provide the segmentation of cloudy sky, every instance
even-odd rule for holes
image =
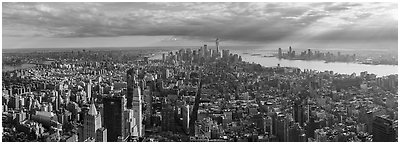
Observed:
[[[335,47],[391,49],[397,49],[398,27],[397,3],[273,3],[266,3],[2,3],[2,31],[3,48],[62,47],[121,47],[164,46],[194,46],[212,42],[218,36],[221,40],[221,45],[253,45],[285,47],[291,45],[302,47],[312,47],[331,48]]]

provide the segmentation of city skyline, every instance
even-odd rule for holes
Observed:
[[[343,3],[339,2],[331,3],[275,3],[269,2],[247,3],[194,3],[190,2],[180,3],[141,3],[3,3],[3,49],[22,48],[84,47],[132,47],[155,46],[194,46],[212,42],[218,37],[224,42],[224,46],[233,45],[242,45],[277,46],[282,47],[290,45],[297,47],[314,47],[323,49],[328,47],[351,48],[372,48],[393,50],[397,48],[397,42],[398,20],[396,3]]]
[[[42,3],[4,2],[2,14],[3,33],[2,38],[2,142],[273,142],[398,142],[398,30],[397,3],[353,3],[331,2],[327,3],[239,2],[126,2],[108,3],[96,2]]]
[[[7,142],[177,142],[394,142],[398,141],[398,76],[397,72],[389,75],[379,76],[368,70],[348,74],[341,74],[333,70],[302,69],[285,65],[265,66],[246,60],[249,56],[233,53],[226,49],[217,50],[220,43],[216,38],[216,49],[205,45],[198,49],[183,48],[177,51],[159,52],[162,57],[153,59],[148,57],[152,50],[127,49],[123,51],[110,49],[93,51],[78,50],[60,52],[4,53],[2,59],[15,66],[28,62],[33,66],[3,71],[3,124],[2,141]],[[278,52],[274,59],[294,59],[305,61],[316,59],[341,62],[354,61],[355,55],[334,54],[308,50],[297,56],[291,46],[289,52]],[[251,57],[261,57],[252,53]]]

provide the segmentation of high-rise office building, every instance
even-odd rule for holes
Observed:
[[[87,100],[90,101],[91,99],[92,93],[91,95],[92,87],[92,80],[89,80],[89,82],[86,86],[86,88]]]
[[[141,94],[141,90],[140,87],[138,87],[134,89],[133,94],[133,100],[132,104],[133,116],[135,120],[135,125],[134,123],[133,127],[137,127],[138,135],[138,137],[142,137],[144,134],[144,130],[142,122],[143,120],[142,107],[143,99]]]
[[[307,138],[311,138],[309,137],[315,138],[314,135],[315,137],[314,133],[318,126],[318,125],[315,121],[315,115],[309,115],[309,119],[307,123],[306,123],[307,125],[306,130],[306,134]]]
[[[318,142],[326,142],[327,140],[327,133],[322,129],[316,129],[314,132],[315,141]]]
[[[150,126],[151,124],[150,117],[151,119],[152,109],[152,105],[153,97],[150,91],[152,88],[153,90],[155,89],[151,87],[155,87],[153,86],[155,85],[149,82],[148,83],[152,85],[148,86],[147,87],[143,92],[144,92],[143,97],[145,105],[144,118],[142,119],[146,119],[145,122],[145,126]]]
[[[98,113],[94,104],[93,102],[90,106],[89,110],[85,116],[84,115],[83,132],[83,140],[90,138],[96,139],[96,131],[101,128],[101,117],[100,113]]]
[[[165,62],[166,58],[166,56],[164,52],[162,55],[162,62]]]
[[[204,45],[203,50],[203,55],[206,59],[208,56],[208,54],[207,45]]]
[[[227,59],[229,56],[229,52],[230,54],[229,50],[222,50],[223,56],[223,58]]]
[[[301,132],[300,134],[301,130],[300,132],[301,129],[299,125],[299,123],[295,123],[289,127],[289,140],[287,141],[292,142],[300,142],[300,136]]]
[[[293,110],[293,115],[294,121],[299,123],[301,127],[303,124],[305,119],[304,112],[304,108],[301,100],[299,99],[298,99],[294,101]]]
[[[219,51],[219,38],[217,38],[216,41],[216,48],[218,54]]]
[[[162,117],[161,126],[162,131],[173,131],[175,130],[174,119],[173,114],[174,116],[174,109],[171,103],[165,100],[162,104],[162,108],[161,113]]]
[[[133,117],[133,110],[131,109],[125,109],[123,113],[124,113],[124,117],[125,121],[124,119],[125,124],[124,131],[128,133],[128,137],[130,136],[137,137],[137,128],[132,127],[134,126],[136,121],[135,120]],[[127,138],[129,139],[133,138],[131,137],[132,138]]]
[[[278,58],[282,58],[282,49],[280,47],[278,50]]]
[[[193,107],[189,105],[182,105],[181,109],[182,113],[181,111],[182,117],[182,124],[184,131],[188,134],[189,134],[190,126],[189,128],[190,114]]]
[[[384,115],[380,116],[375,116],[372,126],[372,130],[373,140],[375,142],[395,142],[396,140],[396,133],[393,125],[393,121],[388,118],[388,116]]]
[[[162,72],[162,76],[160,76],[164,79],[165,79],[169,78],[171,74],[169,73],[171,73],[169,69],[165,68]]]
[[[132,68],[127,71],[127,93],[126,97],[127,101],[127,108],[130,109],[132,108],[133,102],[132,104],[133,100],[133,95],[135,87],[137,87],[136,76],[137,78],[137,71]]]
[[[128,135],[125,131],[124,108],[126,101],[124,96],[110,96],[103,98],[104,112],[104,125],[107,130],[107,141],[110,142],[116,142],[118,139],[118,137],[122,137],[123,139],[127,138]]]
[[[285,115],[281,113],[277,115],[276,119],[275,123],[276,121],[275,126],[276,134],[278,141],[283,142],[285,137]]]
[[[103,127],[97,130],[96,131],[96,142],[107,142],[107,129],[106,129]]]

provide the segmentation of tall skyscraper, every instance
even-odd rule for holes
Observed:
[[[133,108],[132,107],[134,88],[138,86],[137,85],[136,82],[135,77],[137,77],[136,71],[132,68],[127,71],[127,96],[126,94],[127,102],[127,108],[129,109]]]
[[[209,57],[209,52],[207,48],[207,45],[204,45],[203,49],[204,57],[207,58]]]
[[[99,129],[96,131],[97,136],[96,134],[96,142],[107,142],[107,129],[106,129],[103,127]]]
[[[299,124],[300,123],[294,123],[294,124],[290,126],[289,131],[289,142],[302,142],[303,140],[302,141],[302,136],[304,136],[305,138],[304,130],[302,130],[302,129]]]
[[[219,39],[217,37],[216,42],[216,49],[218,53],[219,51]]]
[[[86,87],[87,100],[90,101],[91,99],[92,93],[91,95],[92,87],[92,80],[89,80],[89,82]]]
[[[142,109],[143,98],[142,100],[141,90],[140,87],[138,87],[134,89],[133,94],[133,101],[132,105],[133,115],[134,118],[136,123],[132,126],[135,128],[136,126],[138,133],[138,137],[142,137],[144,134],[144,130],[142,122],[143,118]]]
[[[142,109],[143,99],[141,93],[141,89],[136,81],[136,75],[138,73],[136,70],[136,74],[132,68],[127,71],[127,109],[131,109],[133,112],[132,116],[133,116],[134,121],[131,122],[134,122],[130,124],[129,127],[134,129],[134,132],[131,133],[132,136],[142,137],[144,134],[144,130],[142,122],[143,120],[143,114]],[[127,129],[128,134],[132,131],[131,129]]]
[[[165,62],[166,58],[166,56],[164,52],[162,55],[162,61]]]
[[[174,131],[175,126],[174,125],[174,116],[173,118],[174,112],[173,114],[174,110],[173,107],[171,103],[164,99],[164,101],[162,103],[162,109],[161,113],[162,117],[161,124],[161,130],[164,131]]]
[[[189,105],[183,105],[181,109],[182,109],[182,113],[181,111],[182,117],[182,123],[184,131],[188,134],[189,134],[190,126],[189,128],[190,113],[193,107],[192,107]]]
[[[278,50],[278,58],[282,58],[282,49],[280,47]]]
[[[124,128],[125,128],[124,113],[124,108],[126,101],[124,96],[109,96],[104,98],[103,97],[104,113],[104,125],[107,130],[107,141],[110,142],[117,142],[118,138],[118,137],[122,137],[124,140],[128,136]]]
[[[145,104],[144,120],[145,119],[146,119],[145,124],[145,126],[150,126],[151,124],[150,117],[151,119],[152,109],[152,103],[153,99],[152,95],[150,91],[152,88],[154,91],[154,86],[153,82],[146,82],[149,83],[149,87],[148,85],[147,88],[143,91],[144,95],[143,93],[144,100],[143,100]]]
[[[375,116],[372,126],[373,142],[395,142],[396,140],[396,134],[395,130],[393,126],[393,121],[388,118],[389,117],[384,115],[382,116]]]
[[[101,116],[99,112],[97,112],[96,108],[93,102],[90,106],[89,110],[85,116],[84,118],[83,129],[83,140],[90,138],[96,139],[96,131],[101,128]]]

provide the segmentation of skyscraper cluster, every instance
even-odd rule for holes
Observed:
[[[161,60],[155,60],[145,57],[139,57],[134,61],[123,62],[108,57],[103,61],[88,61],[57,59],[50,64],[12,72],[4,73],[3,88],[3,141],[74,142],[98,142],[169,141],[216,142],[221,141],[238,142],[338,142],[355,141],[359,142],[376,141],[397,141],[397,75],[379,77],[364,71],[357,75],[336,74],[332,71],[321,72],[290,67],[264,67],[260,65],[243,61],[239,55],[230,53],[226,48],[222,50],[218,38],[213,49],[206,45],[197,50],[183,49],[163,55]],[[283,56],[289,54],[280,50],[278,54]],[[318,54],[309,52],[310,56]],[[290,48],[290,54],[295,52]]]

